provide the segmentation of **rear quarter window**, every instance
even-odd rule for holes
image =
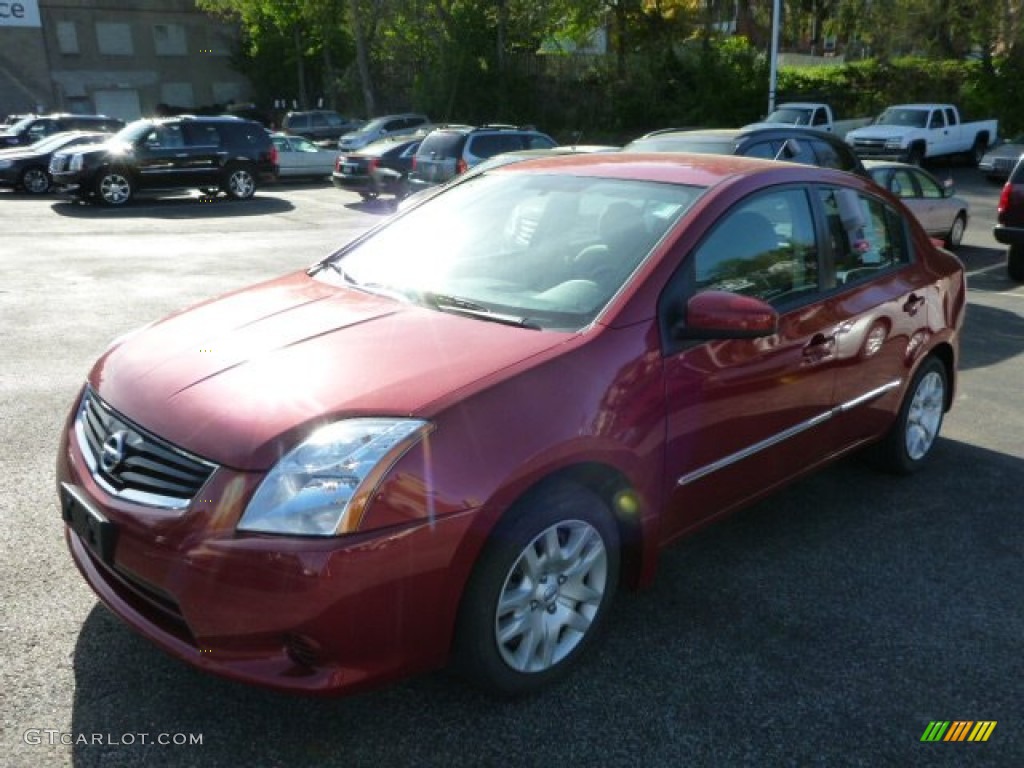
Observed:
[[[460,153],[465,138],[463,134],[443,132],[435,132],[428,135],[421,144],[418,154],[429,156],[433,155],[439,157],[457,157]]]

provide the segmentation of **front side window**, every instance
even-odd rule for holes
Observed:
[[[910,262],[910,252],[902,219],[895,211],[876,198],[845,188],[821,188],[819,195],[826,216],[836,284],[843,285],[860,282],[871,278],[881,271],[899,268]]]
[[[718,290],[756,297],[777,306],[813,295],[818,290],[819,256],[809,198],[804,189],[792,188],[758,195],[743,202],[724,216],[691,256],[695,291]]]
[[[391,221],[388,225],[332,258],[316,275],[320,278],[444,311],[458,311],[520,317],[524,326],[573,331],[589,324],[702,192],[703,188],[642,181],[500,171],[484,174],[457,185]]]

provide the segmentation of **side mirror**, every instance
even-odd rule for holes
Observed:
[[[943,184],[943,191],[944,197],[950,197],[954,195],[956,191],[954,180],[951,178],[946,178]]]
[[[778,314],[770,305],[759,299],[729,292],[712,290],[698,293],[687,302],[684,314],[685,322],[676,329],[674,335],[680,339],[747,339],[765,337],[776,333],[778,325]]]

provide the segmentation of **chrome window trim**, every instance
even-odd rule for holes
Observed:
[[[902,383],[898,380],[897,379],[835,407],[750,446],[697,469],[680,477],[677,481],[677,486],[685,486],[710,474],[725,468],[820,425],[836,416],[879,398],[891,391],[899,388]]]

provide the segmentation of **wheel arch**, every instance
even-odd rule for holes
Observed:
[[[918,365],[922,364],[930,357],[934,357],[940,361],[945,369],[947,384],[945,396],[944,411],[948,412],[951,408],[955,398],[956,379],[955,375],[956,367],[955,354],[952,345],[948,342],[942,342],[934,347],[919,360]]]

